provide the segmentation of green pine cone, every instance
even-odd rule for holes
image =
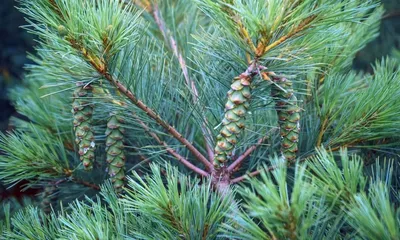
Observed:
[[[228,99],[225,105],[225,113],[224,118],[222,122],[223,127],[220,131],[220,133],[217,137],[217,144],[214,150],[215,152],[214,165],[218,167],[223,166],[228,160],[231,156],[234,148],[238,140],[239,135],[242,133],[245,126],[244,122],[245,116],[249,107],[249,103],[251,95],[251,90],[250,86],[252,78],[251,76],[241,75],[242,76],[235,77],[232,84],[231,83],[231,88],[228,92]]]
[[[121,124],[124,122],[123,118],[119,117],[117,113],[113,113],[108,120],[106,134],[106,143],[107,161],[109,165],[108,170],[109,175],[113,183],[114,187],[117,192],[120,192],[125,182],[125,160],[126,160],[123,148],[124,148],[123,140],[125,131]]]
[[[281,150],[282,156],[285,160],[290,161],[294,160],[296,158],[296,154],[298,150],[298,143],[300,127],[300,108],[297,104],[297,99],[294,93],[292,86],[292,82],[286,78],[282,77],[273,77],[273,80],[276,85],[273,85],[271,90],[272,96],[276,99],[275,103],[278,116],[278,121],[280,129],[281,141]]]
[[[91,123],[92,119],[93,110],[93,106],[88,99],[92,97],[92,86],[80,86],[76,88],[73,94],[73,107],[72,111],[74,119],[73,121],[74,127],[75,137],[76,137],[75,141],[79,148],[79,154],[85,170],[90,171],[93,167],[93,162],[95,157],[94,150],[95,149],[94,134]]]

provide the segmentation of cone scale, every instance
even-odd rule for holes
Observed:
[[[295,159],[297,154],[298,148],[298,143],[300,127],[300,108],[297,104],[297,99],[294,93],[292,85],[293,85],[292,81],[284,77],[279,77],[273,76],[272,80],[275,84],[272,85],[271,93],[275,100],[275,108],[277,112],[281,138],[281,150],[282,158],[287,161],[291,161]]]
[[[228,95],[228,99],[225,105],[224,116],[222,123],[222,127],[218,136],[217,137],[217,142],[214,151],[215,155],[213,163],[215,167],[222,167],[231,157],[240,135],[243,131],[245,127],[245,117],[250,105],[251,91],[251,87],[250,87],[252,79],[256,72],[255,70],[255,64],[252,64],[245,72],[234,78],[227,95]]]
[[[106,146],[108,169],[108,173],[112,181],[114,188],[119,193],[124,185],[125,179],[125,163],[126,159],[123,148],[124,148],[124,143],[123,145],[125,131],[122,126],[124,119],[117,113],[112,113],[107,123],[106,138]]]
[[[79,83],[73,94],[73,107],[72,111],[74,120],[73,120],[75,136],[75,141],[79,148],[79,154],[85,170],[90,171],[93,167],[93,162],[95,158],[94,149],[95,149],[94,134],[92,127],[93,106],[90,102],[90,98],[92,97],[92,89],[91,85],[85,86],[83,84]]]

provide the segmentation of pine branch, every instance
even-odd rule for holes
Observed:
[[[53,9],[62,20],[65,20],[65,18],[59,8],[55,0],[49,0],[49,2]]]
[[[66,182],[71,181],[75,183],[80,184],[87,187],[91,188],[95,190],[100,190],[100,186],[96,184],[85,181],[81,179],[74,178],[70,175],[72,174],[66,174],[66,178],[53,182],[50,183],[56,187],[58,187],[59,184]]]
[[[224,8],[231,17],[231,19],[235,22],[239,29],[239,31],[238,29],[239,34],[248,45],[253,52],[255,53],[257,50],[252,40],[248,31],[242,22],[239,15],[236,14],[231,8],[227,7],[225,8]],[[248,64],[249,63],[251,62],[250,58],[251,57],[247,55]]]
[[[249,34],[247,29],[246,29],[241,21],[237,15],[235,15],[234,17],[233,15],[233,20],[238,24],[240,35],[244,38],[246,42],[255,53],[256,49],[256,48],[253,42],[250,37],[250,34]],[[248,61],[249,63],[251,62],[249,61]]]
[[[325,132],[327,128],[328,122],[328,117],[326,117],[323,122],[320,128],[320,130],[318,136],[316,146],[319,147],[321,146],[322,140]]]
[[[233,179],[232,178],[231,183],[238,183],[244,180],[249,177],[253,177],[258,175],[263,171],[261,170],[257,170],[252,172],[241,176]],[[315,152],[314,154],[308,156],[298,161],[297,162],[298,163],[304,162],[309,160],[316,156]],[[274,165],[267,168],[265,169],[268,171],[272,171],[279,167],[278,165]],[[331,152],[336,151],[342,149],[342,147],[337,147],[339,148],[332,149],[330,150]],[[291,162],[286,162],[289,167],[291,164],[296,162],[296,161],[289,161]]]
[[[227,171],[231,173],[237,171],[242,162],[254,151],[269,137],[267,136],[266,136],[259,139],[256,144],[250,147],[241,155],[227,168]]]
[[[329,144],[327,146],[331,152],[337,151],[344,148],[348,148],[355,147],[357,143],[358,144],[362,142],[362,140],[354,140],[354,141],[344,144],[333,147]],[[330,148],[331,147],[333,148]]]
[[[166,130],[175,138],[179,141],[200,161],[205,165],[208,170],[212,170],[213,166],[186,138],[173,127],[166,122],[161,117],[145,104],[134,95],[126,86],[116,79],[108,72],[107,67],[104,61],[93,55],[84,48],[79,45],[74,39],[69,39],[71,46],[80,51],[91,66],[101,75],[113,85],[134,104],[143,111],[149,116],[153,119],[162,127]]]
[[[192,99],[194,104],[198,102],[199,97],[197,88],[194,82],[189,76],[187,65],[185,60],[178,48],[177,43],[174,37],[170,34],[170,30],[168,29],[164,20],[162,17],[157,3],[149,5],[151,7],[146,10],[150,11],[159,29],[163,36],[165,43],[169,44],[174,56],[177,58],[183,74],[185,79],[186,85],[191,89]],[[201,128],[204,138],[206,149],[211,163],[214,155],[212,148],[210,144],[207,140],[207,136],[212,136],[211,130],[207,127],[208,121],[204,116],[203,121]]]
[[[151,5],[151,9],[148,9],[146,10],[151,11],[151,13],[159,29],[163,36],[165,42],[170,45],[171,49],[173,49],[174,50],[171,45],[168,34],[166,24],[161,17],[161,14],[157,3]],[[189,80],[185,74],[185,72],[184,71],[185,80],[187,81]],[[175,56],[175,51],[173,51]],[[188,86],[190,86],[189,83]]]
[[[152,14],[153,17],[159,29],[163,36],[165,43],[168,44],[172,51],[174,56],[178,59],[183,74],[186,82],[187,86],[191,88],[192,92],[193,101],[196,102],[198,101],[198,91],[193,80],[189,77],[187,65],[185,60],[180,52],[179,52],[176,40],[175,39],[170,32],[170,31],[167,27],[165,22],[162,18],[161,13],[160,11],[157,3],[155,3],[150,5],[150,8],[146,8],[147,11]],[[144,5],[147,6],[147,4]],[[137,5],[140,6],[142,5]]]
[[[241,182],[249,177],[253,177],[258,175],[262,172],[265,170],[263,170],[257,170],[252,172],[241,176],[233,179],[230,181],[232,184]],[[265,169],[267,171],[269,172],[274,170],[280,166],[278,165],[273,165],[275,166],[271,166]],[[305,161],[305,159],[301,160],[304,161]],[[290,164],[290,162],[287,163]]]
[[[253,177],[259,175],[261,172],[261,170],[257,170],[255,171],[250,173],[233,179],[230,182],[233,184],[241,182],[249,177]]]
[[[266,46],[264,45],[263,41],[257,46],[256,55],[258,57],[260,57],[273,48],[281,44],[290,38],[300,33],[308,28],[313,21],[317,16],[318,15],[314,15],[307,18],[300,23],[297,28],[293,29],[292,31],[285,35],[280,38],[274,42]]]
[[[226,217],[231,211],[232,207],[237,208],[236,204],[232,199],[231,195],[222,198],[218,193],[212,190],[212,185],[208,180],[200,182],[202,180],[195,178],[190,178],[178,172],[176,168],[167,163],[163,169],[158,165],[151,165],[151,173],[145,176],[141,176],[136,172],[133,173],[133,177],[129,179],[129,188],[126,189],[127,194],[121,202],[124,208],[124,213],[130,214],[136,218],[135,223],[140,221],[145,226],[140,226],[133,228],[130,234],[141,239],[218,239],[223,222],[226,223]],[[154,227],[163,229],[163,231],[154,231]]]
[[[79,179],[73,179],[72,181],[79,184],[86,186],[95,190],[100,190],[100,187],[97,185],[93,183],[87,182],[83,180]]]
[[[383,20],[394,17],[399,17],[400,15],[400,10],[398,10],[396,11],[390,12],[384,15],[384,17],[383,15],[381,19]]]
[[[147,125],[134,114],[133,114],[135,118],[147,133],[159,143],[159,144],[164,146],[167,152],[171,154],[173,156],[180,162],[193,171],[202,176],[207,177],[209,174],[191,163],[186,159],[169,146],[166,142],[161,140],[156,133],[152,132]]]
[[[138,107],[142,110],[147,113],[147,115],[154,119],[157,123],[165,129],[174,137],[184,145],[188,148],[189,151],[209,169],[213,168],[212,164],[185,138],[173,127],[167,123],[156,114],[153,110],[148,107],[141,101],[137,99],[135,95],[126,88],[122,83],[117,80],[113,79],[113,77],[108,73],[104,73],[105,78],[111,83],[115,85],[116,88],[120,91]]]
[[[139,108],[145,112],[161,126],[166,130],[186,147],[187,147],[192,154],[200,161],[205,165],[207,169],[211,171],[213,167],[212,163],[205,158],[196,148],[173,127],[165,121],[157,114],[150,108],[141,101],[124,85],[116,79],[108,72],[106,64],[104,60],[94,55],[80,45],[78,41],[70,37],[68,37],[71,46],[80,52],[84,56],[86,61],[102,76],[106,79],[113,85],[133,103]],[[54,1],[51,1],[52,5],[57,15],[62,16],[61,11]]]
[[[172,203],[169,203],[165,206],[161,206],[162,209],[164,213],[162,216],[165,220],[169,221],[169,222],[173,228],[177,230],[181,239],[188,239],[189,237],[185,231],[181,218],[180,220],[178,215],[177,217],[174,211],[175,209],[175,207],[170,204]]]
[[[237,183],[242,181],[249,177],[253,177],[258,175],[263,171],[259,170],[257,170],[252,172],[233,179],[229,182],[233,183]],[[288,166],[296,162],[299,163],[305,162],[317,156],[317,152],[312,154],[297,161],[293,161],[287,162]],[[340,150],[345,149],[358,142],[354,142],[344,146],[339,146],[329,149],[329,152],[335,152]],[[275,166],[271,166],[266,169],[267,171],[271,171],[275,170],[275,169],[280,166],[274,165]]]

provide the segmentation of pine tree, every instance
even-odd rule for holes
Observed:
[[[271,0],[267,1],[211,0],[143,0],[127,1],[105,0],[20,0],[20,9],[27,17],[29,25],[24,27],[39,38],[33,65],[29,65],[25,85],[10,92],[18,111],[30,120],[13,119],[17,131],[0,136],[0,179],[9,185],[28,179],[28,187],[45,189],[40,210],[33,206],[14,214],[6,208],[4,223],[0,226],[6,239],[114,239],[131,238],[138,239],[347,239],[353,237],[395,239],[400,237],[400,226],[397,185],[397,162],[380,160],[379,156],[396,158],[400,118],[400,69],[398,59],[385,58],[375,63],[372,75],[351,70],[352,61],[356,53],[377,36],[383,9],[377,0]]]

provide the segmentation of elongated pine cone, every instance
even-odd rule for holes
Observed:
[[[292,85],[293,85],[292,81],[291,81],[284,77],[279,77],[273,76],[272,79],[276,85],[272,85],[271,93],[275,100],[275,104],[278,117],[278,121],[280,129],[281,141],[281,153],[283,158],[288,161],[295,160],[298,149],[298,143],[300,127],[300,108],[297,104],[297,99],[294,93]]]
[[[124,137],[125,131],[122,126],[124,119],[120,115],[116,113],[112,113],[107,123],[106,138],[106,149],[107,155],[108,171],[109,175],[112,180],[114,187],[117,192],[121,191],[125,181],[125,160],[126,160],[123,148],[124,148]]]
[[[223,128],[220,130],[220,134],[217,137],[217,144],[214,150],[215,151],[214,166],[222,166],[231,156],[234,148],[238,140],[238,136],[242,133],[245,126],[245,116],[247,112],[250,105],[251,91],[250,85],[252,79],[252,75],[243,74],[239,76],[234,78],[231,88],[228,92],[228,99],[225,105],[225,111],[224,118],[222,121]]]
[[[92,128],[92,124],[93,106],[90,101],[90,98],[92,98],[92,88],[90,85],[86,86],[80,83],[79,83],[73,94],[73,107],[72,111],[74,119],[73,122],[74,125],[75,139],[76,144],[79,146],[79,154],[85,170],[90,171],[93,167],[93,163],[95,158],[94,149],[95,151],[94,133]]]

